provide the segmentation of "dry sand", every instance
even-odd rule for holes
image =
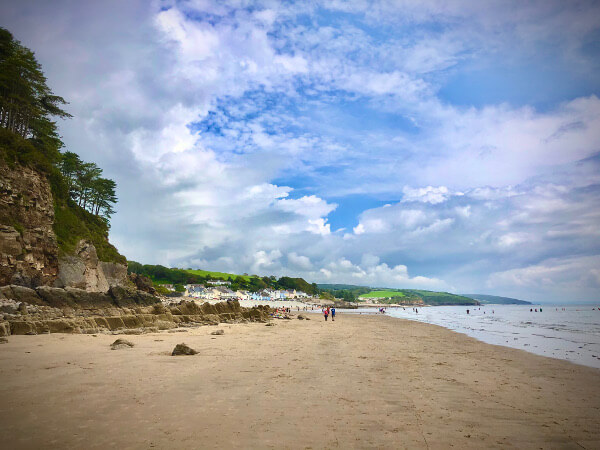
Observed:
[[[215,327],[201,327],[187,332],[124,336],[136,344],[134,348],[114,351],[109,348],[116,335],[77,335],[9,336],[9,343],[0,346],[0,439],[3,448],[344,448],[600,448],[600,371],[507,348],[489,345],[439,327],[381,316],[356,316],[340,314],[335,323],[325,323],[319,315],[311,315],[311,321],[277,321],[273,328],[260,324],[222,325],[224,336],[210,336]],[[169,353],[181,341],[200,351],[198,355],[173,357]]]

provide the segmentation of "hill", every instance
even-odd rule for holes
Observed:
[[[369,299],[377,299],[377,303],[400,304],[457,305],[473,305],[478,304],[478,301],[468,297],[444,292],[439,292],[423,290],[409,289],[375,288],[345,284],[317,284],[318,288],[323,292],[329,293],[335,297],[354,302]]]
[[[448,305],[475,305],[480,303],[477,300],[464,296],[453,294],[446,292],[440,292],[424,290],[408,289],[379,289],[372,290],[368,293],[360,296],[360,298],[377,299],[381,303],[417,304],[420,303],[433,306]]]
[[[319,289],[328,290],[353,290],[364,289],[371,290],[371,288],[367,286],[363,286],[346,284],[323,284],[319,283],[317,285]]]
[[[398,290],[374,290],[376,291],[371,291],[365,294],[361,295],[361,297],[366,298],[380,298],[391,297],[389,298],[396,297],[405,297],[405,295],[402,291]]]
[[[219,272],[202,270],[188,269],[184,271],[193,275],[197,275],[203,277],[211,277],[214,279],[228,280],[230,281],[235,279],[239,277],[249,282],[252,276],[244,275],[239,275],[228,273]]]
[[[169,268],[161,265],[143,265],[134,261],[128,261],[128,272],[149,277],[156,284],[172,284],[176,285],[193,284],[204,284],[211,280],[222,280],[231,282],[230,287],[233,291],[240,290],[245,290],[253,292],[257,292],[264,289],[294,289],[298,291],[302,291],[310,295],[316,295],[319,291],[316,284],[311,284],[301,278],[281,277],[278,279],[273,276],[239,275],[228,273],[201,270]]]
[[[506,297],[490,295],[478,294],[461,294],[467,297],[478,300],[483,304],[522,304],[529,305],[533,303],[527,301]]]

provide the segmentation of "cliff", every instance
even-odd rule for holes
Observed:
[[[111,286],[135,287],[127,278],[127,266],[120,261],[125,261],[108,242],[105,229],[100,226],[101,218],[87,218],[86,211],[78,211],[76,206],[54,198],[48,176],[42,172],[17,164],[10,166],[0,159],[0,285],[12,284],[29,287],[48,286],[78,288],[93,292],[107,292]],[[101,261],[93,240],[111,257],[112,261]]]
[[[12,168],[0,161],[0,285],[13,284],[28,286],[50,285],[54,283],[59,273],[58,245],[53,228],[54,218],[54,207],[51,189],[46,177],[33,169],[18,165]]]

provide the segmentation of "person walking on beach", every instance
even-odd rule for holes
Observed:
[[[332,307],[331,310],[331,316],[333,322],[335,319],[335,307]]]
[[[323,312],[325,321],[327,321],[329,313],[328,307],[327,309],[324,309]]]

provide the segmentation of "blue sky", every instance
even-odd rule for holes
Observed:
[[[93,4],[62,0],[46,6],[29,1],[0,5],[1,24],[35,51],[55,91],[69,100],[73,119],[59,124],[68,149],[100,164],[118,184],[119,201],[110,238],[129,259],[150,263],[248,273],[301,276],[312,282],[332,282],[496,294],[541,301],[597,300],[600,292],[600,99],[600,13],[597,1],[328,1],[288,2],[266,1],[110,1]]]

